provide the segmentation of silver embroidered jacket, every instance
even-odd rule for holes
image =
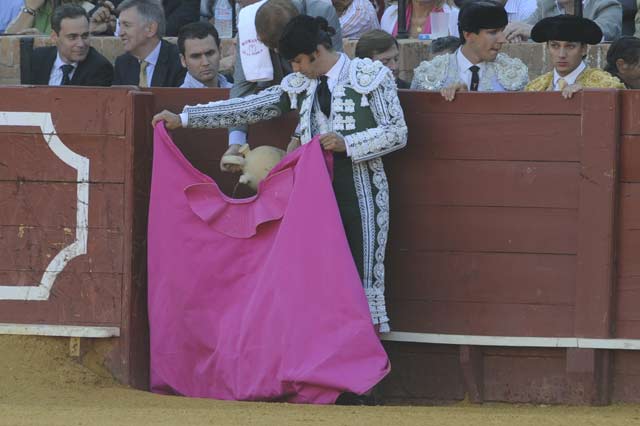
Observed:
[[[301,142],[307,144],[316,134],[334,130],[344,137],[349,155],[354,163],[378,157],[406,146],[407,130],[403,113],[398,99],[395,81],[391,72],[379,62],[368,59],[347,60],[341,72],[339,81],[332,91],[332,103],[331,116],[328,121],[322,118],[318,107],[314,108],[316,87],[319,82],[315,79],[310,79],[299,73],[290,74],[283,79],[280,85],[273,86],[255,95],[214,102],[204,105],[188,106],[182,111],[188,115],[188,127],[201,128],[225,128],[254,123],[274,118],[293,109],[299,109]]]
[[[273,118],[292,109],[298,109],[300,118],[299,129],[302,143],[307,143],[317,134],[333,131],[344,137],[352,163],[353,186],[357,200],[362,232],[363,287],[368,301],[373,323],[378,324],[381,332],[389,331],[384,295],[385,283],[384,259],[389,225],[389,207],[388,184],[381,156],[406,146],[407,128],[397,94],[396,84],[392,73],[378,61],[374,62],[368,59],[358,59],[350,60],[344,56],[337,83],[332,91],[331,115],[328,119],[320,110],[315,95],[318,82],[299,73],[287,75],[278,86],[273,86],[255,95],[184,108],[188,127],[226,127],[252,123]]]
[[[486,69],[479,83],[478,91],[516,91],[523,90],[529,80],[527,67],[519,58],[512,58],[500,52],[494,62],[486,62]],[[456,52],[449,54],[437,56],[431,60],[421,62],[414,72],[414,77],[411,85],[412,89],[436,91],[462,81],[460,79]]]

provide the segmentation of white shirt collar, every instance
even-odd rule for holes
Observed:
[[[553,82],[554,90],[557,86],[557,83],[560,78],[564,79],[568,85],[574,84],[577,79],[581,73],[585,70],[586,66],[584,62],[581,62],[580,65],[569,74],[563,77],[558,74],[555,67],[553,73]]]
[[[474,65],[478,66],[480,69],[479,74],[481,74],[484,69],[486,65],[484,62],[482,62],[475,64],[471,63],[462,52],[462,46],[456,52],[456,57],[460,74],[465,73],[463,72],[468,72],[470,67]]]
[[[327,83],[331,91],[339,79],[341,72],[346,60],[346,55],[339,53],[339,59],[334,65],[328,72],[324,74],[328,77]]]
[[[158,59],[161,46],[162,43],[159,41],[157,45],[144,60],[148,63],[154,66],[157,64]]]
[[[183,83],[179,88],[207,88],[204,84],[192,76],[190,72],[187,72]],[[224,75],[217,73],[218,84],[220,88],[228,88],[233,87],[224,76]]]
[[[62,66],[67,64],[65,61],[63,61],[59,53],[58,51],[56,59],[54,63],[53,69],[57,69],[61,67]],[[72,65],[74,67],[74,71],[76,67],[77,69],[78,63],[71,63],[68,65]]]

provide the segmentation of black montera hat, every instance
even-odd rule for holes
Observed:
[[[559,41],[578,42],[594,45],[599,43],[602,40],[603,34],[599,26],[593,21],[589,19],[572,15],[559,15],[557,16],[544,18],[534,25],[531,31],[531,37],[534,42],[545,42],[553,40]]]
[[[503,6],[497,2],[486,0],[468,1],[464,2],[458,16],[458,24],[461,35],[463,31],[477,33],[482,29],[495,29],[505,27],[508,23],[508,16]]]
[[[284,29],[278,45],[278,52],[285,60],[291,60],[301,54],[310,54],[316,51],[319,44],[323,44],[331,46],[331,35],[335,34],[335,30],[328,26],[326,19],[319,17],[313,17],[306,15],[298,15],[290,20]]]

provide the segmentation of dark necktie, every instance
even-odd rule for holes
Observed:
[[[69,64],[65,64],[60,67],[63,73],[63,75],[61,81],[61,85],[68,85],[70,82],[70,74],[73,70],[74,68],[73,66]]]
[[[476,65],[472,65],[469,69],[472,73],[472,75],[470,87],[470,91],[478,91],[479,81],[479,70],[480,68]]]
[[[320,108],[323,113],[328,117],[330,116],[331,108],[331,93],[327,83],[328,77],[325,75],[319,77],[319,83],[316,90],[316,96],[319,102]]]

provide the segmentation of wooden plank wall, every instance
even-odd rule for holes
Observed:
[[[119,327],[121,322],[121,305],[124,261],[124,191],[126,146],[125,141],[126,89],[97,92],[93,89],[67,89],[61,97],[59,89],[27,88],[3,88],[0,98],[0,111],[15,112],[50,112],[59,137],[68,148],[90,160],[88,247],[87,254],[72,260],[55,280],[49,301],[14,301],[0,300],[0,323],[102,326]],[[39,283],[46,266],[59,251],[75,239],[77,201],[77,171],[64,163],[48,148],[45,138],[37,127],[0,126],[0,284],[23,286]],[[87,108],[87,96],[97,100]]]
[[[391,227],[388,256],[388,297],[393,330],[431,333],[558,337],[562,336],[611,337],[610,305],[613,282],[613,246],[605,241],[612,240],[616,183],[612,176],[617,162],[617,94],[586,93],[568,102],[553,94],[465,94],[449,104],[433,93],[404,93],[401,98],[410,131],[408,148],[385,159],[391,187]],[[384,385],[384,393],[392,400],[434,399],[434,395],[468,395],[473,400],[525,402],[606,402],[609,394],[601,389],[601,377],[607,366],[607,356],[594,351],[541,349],[459,348],[458,361],[447,386],[412,375],[404,366],[429,362],[436,371],[444,371],[456,354],[452,347],[445,356],[437,345],[428,357],[429,346],[387,342],[394,369]]]
[[[606,337],[612,336],[613,244],[617,154],[617,93],[611,92],[585,93],[568,102],[553,94],[463,94],[453,103],[444,102],[437,94],[401,92],[401,99],[410,131],[408,148],[385,158],[391,189],[391,229],[388,256],[388,300],[394,331],[521,336],[563,336]],[[605,385],[611,363],[607,351],[516,348],[486,348],[386,342],[394,368],[380,390],[388,401],[451,401],[465,398],[480,401],[605,403],[610,398]],[[177,144],[197,168],[219,180],[227,193],[233,189],[235,178],[219,172],[218,162],[228,139],[224,130],[181,130],[173,133]],[[153,89],[156,112],[166,108],[177,112],[185,105],[215,99],[215,92]],[[293,128],[293,117],[284,125],[278,120],[251,127],[251,143],[284,146]],[[590,315],[595,308],[602,316]]]
[[[401,98],[410,131],[408,147],[385,158],[391,191],[391,225],[387,265],[389,310],[394,331],[434,333],[560,337],[639,337],[640,267],[636,255],[640,250],[640,138],[640,95],[628,92],[588,91],[567,102],[555,94],[463,94],[448,104],[437,94],[402,91]],[[0,302],[0,322],[65,323],[120,326],[121,333],[107,357],[108,366],[121,381],[145,389],[148,378],[148,334],[146,314],[146,224],[152,151],[151,115],[165,108],[179,113],[183,105],[226,98],[226,90],[130,89],[84,89],[6,88],[0,100],[0,111],[54,111],[54,122],[67,146],[91,159],[89,253],[73,261],[57,281],[51,301],[30,310],[26,302]],[[591,403],[638,400],[640,381],[637,352],[454,346],[386,342],[394,369],[379,389],[389,401],[417,402],[462,400],[555,403],[560,402]],[[75,226],[74,192],[76,174],[57,163],[33,129],[0,127],[0,249],[0,278],[26,284],[42,275],[43,259],[68,240],[64,229]],[[218,161],[227,144],[227,130],[180,130],[172,133],[177,145],[197,168],[215,178],[226,193],[232,194],[237,177],[219,172]],[[295,114],[250,128],[251,145],[270,144],[285,147],[295,126]],[[95,108],[86,108],[86,96],[99,97]],[[622,161],[618,174],[618,141],[622,132]]]
[[[622,91],[621,96],[621,142],[620,165],[620,194],[618,207],[617,278],[615,322],[616,326],[616,338],[640,338],[640,266],[640,95],[634,91]],[[613,382],[613,400],[640,402],[640,353],[633,351],[616,351],[614,355]]]

